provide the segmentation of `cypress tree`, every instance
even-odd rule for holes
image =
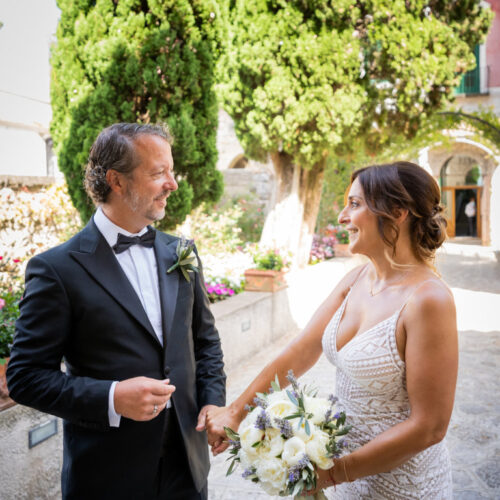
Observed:
[[[52,75],[51,96],[53,111],[51,130],[61,170],[65,176],[72,201],[84,220],[88,220],[94,209],[83,188],[83,172],[92,143],[103,128],[117,122],[162,122],[167,123],[176,141],[172,150],[179,189],[169,197],[167,215],[161,223],[161,228],[169,228],[182,221],[189,212],[203,201],[217,201],[223,190],[222,176],[215,168],[217,154],[215,142],[218,110],[214,87],[214,68],[219,54],[224,26],[216,0],[189,1],[185,0],[58,0],[61,16],[57,31],[57,42],[52,53]]]

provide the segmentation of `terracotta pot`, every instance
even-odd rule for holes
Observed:
[[[245,290],[248,291],[273,292],[280,290],[288,286],[285,279],[285,273],[282,271],[265,270],[249,269],[244,272],[246,282],[245,285]]]
[[[348,257],[352,256],[351,252],[349,250],[349,244],[345,244],[337,243],[334,248],[334,252],[336,257]]]

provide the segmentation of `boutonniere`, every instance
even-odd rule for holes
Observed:
[[[193,264],[196,260],[196,257],[193,251],[194,247],[194,243],[193,240],[188,240],[183,237],[178,241],[176,251],[177,261],[167,270],[167,274],[179,268],[185,278],[189,283],[190,279],[189,272],[197,272],[199,271],[198,267]]]

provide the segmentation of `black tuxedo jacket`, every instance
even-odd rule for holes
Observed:
[[[150,422],[137,422],[121,417],[120,428],[110,428],[108,417],[108,396],[112,382],[140,376],[162,379],[169,377],[176,390],[172,397],[173,413],[178,420],[194,483],[200,489],[206,481],[209,465],[206,435],[195,430],[199,410],[206,404],[225,405],[225,380],[220,342],[204,287],[202,271],[190,274],[190,283],[176,270],[168,274],[167,269],[177,260],[175,252],[178,239],[158,231],[154,246],[157,261],[163,322],[164,348],[160,344],[140,301],[106,241],[92,220],[81,232],[65,243],[31,259],[26,269],[26,287],[7,373],[10,395],[17,402],[64,418],[64,453],[62,485],[64,498],[153,499],[152,488],[162,450],[166,419],[164,410]],[[62,358],[65,362],[66,374],[60,370]],[[184,450],[168,450],[180,454]]]

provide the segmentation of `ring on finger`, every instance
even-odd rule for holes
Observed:
[[[158,411],[158,405],[155,404],[153,408],[153,414],[156,414]]]

